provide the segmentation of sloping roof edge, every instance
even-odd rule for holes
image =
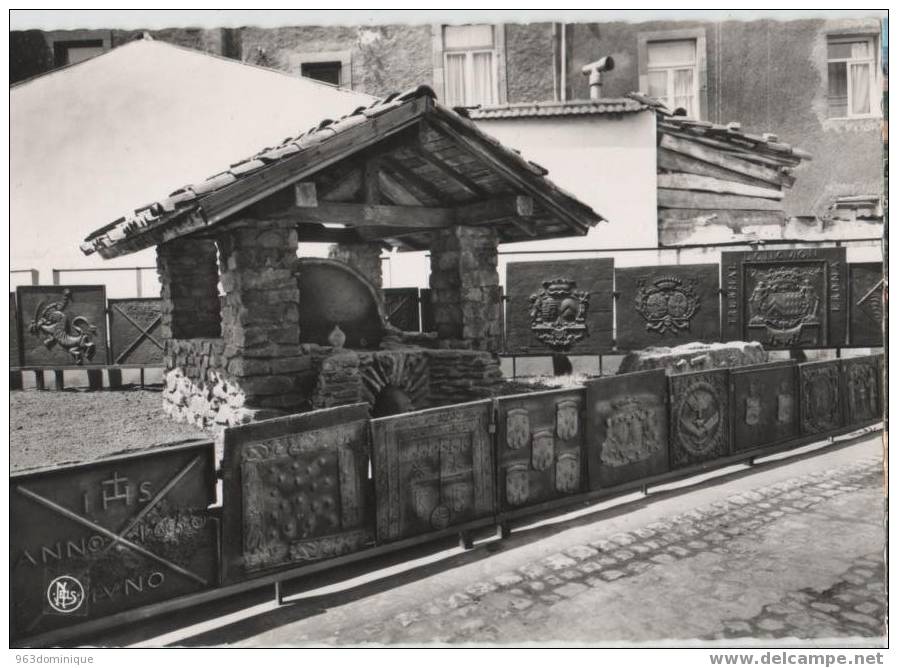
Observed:
[[[506,177],[541,200],[558,215],[574,222],[584,232],[604,219],[600,215],[546,178],[547,170],[525,159],[479,129],[474,122],[435,102],[435,94],[428,86],[419,87],[402,93],[395,93],[335,120],[324,119],[316,126],[296,137],[287,138],[278,146],[265,148],[254,155],[199,183],[180,188],[161,200],[140,208],[88,235],[80,247],[87,256],[96,252],[106,259],[138,251],[209,227],[279,190],[363,149],[419,120],[426,114],[436,123],[458,130],[489,150]],[[378,118],[379,133],[375,135],[370,130],[370,120]]]

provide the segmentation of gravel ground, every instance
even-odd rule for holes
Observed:
[[[191,438],[211,438],[211,434],[191,425],[175,423],[163,413],[160,392],[143,389],[124,389],[115,391],[92,392],[75,390],[57,391],[15,391],[10,393],[10,467],[12,471],[97,459],[127,450],[136,450]]]

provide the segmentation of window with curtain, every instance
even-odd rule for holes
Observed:
[[[647,68],[648,94],[661,100],[671,110],[681,107],[685,109],[688,116],[697,118],[699,114],[698,91],[698,68],[696,39],[653,41],[647,43]]]
[[[451,106],[467,106],[495,104],[498,98],[497,91],[496,60],[494,27],[490,25],[467,25],[465,26],[445,26],[443,36],[445,76],[445,102]]]
[[[843,118],[874,115],[878,107],[874,92],[876,88],[875,47],[873,38],[832,38],[827,39],[827,97],[829,116],[833,118]]]

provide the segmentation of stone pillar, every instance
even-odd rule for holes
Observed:
[[[353,267],[363,275],[380,291],[383,284],[382,277],[381,246],[377,243],[346,244],[341,243],[332,245],[329,250],[329,258],[341,261]]]
[[[302,352],[299,341],[299,289],[292,271],[295,262],[298,241],[296,230],[289,226],[255,221],[244,227],[233,227],[221,233],[218,240],[221,254],[221,281],[225,296],[222,312],[222,324],[227,373],[236,379],[245,394],[247,406],[290,410],[302,408],[309,399],[301,390],[300,376],[311,368],[309,357]]]
[[[162,309],[161,337],[167,341],[175,339],[216,338],[221,336],[221,315],[218,291],[218,264],[216,244],[212,241],[203,240],[179,239],[157,247],[157,268],[161,285]]]
[[[495,230],[485,227],[454,226],[434,232],[431,243],[431,266],[430,281],[433,312],[439,338],[449,347],[462,347],[495,352],[499,349],[501,337],[501,292],[497,267],[497,236]]]

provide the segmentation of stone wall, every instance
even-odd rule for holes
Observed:
[[[219,236],[221,255],[221,284],[225,294],[222,312],[223,334],[228,373],[238,380],[246,395],[246,401],[255,407],[294,410],[301,408],[307,399],[300,391],[300,373],[311,368],[310,358],[300,349],[299,314],[300,294],[293,272],[298,241],[296,230],[288,226],[253,222],[245,227],[231,227]]]
[[[449,350],[428,350],[426,354],[429,364],[430,381],[428,402],[430,406],[439,406],[465,402],[494,395],[503,382],[503,378],[497,357],[489,352],[481,351]]]
[[[416,410],[470,401],[495,395],[503,381],[498,359],[490,352],[465,350],[436,350],[410,347],[404,350],[382,351],[354,351],[313,346],[311,352],[315,384],[312,394],[311,408],[326,408],[364,401],[375,407],[384,389],[391,388],[400,392],[407,401],[407,410]]]
[[[163,391],[163,410],[176,421],[190,423],[202,428],[212,429],[238,425],[252,418],[254,413],[245,408],[245,394],[236,380],[223,371],[226,365],[224,340],[220,339],[174,339],[166,341],[164,386]]]
[[[449,348],[471,348],[477,350],[497,351],[501,340],[501,291],[497,269],[497,237],[493,228],[455,226],[437,231],[432,235],[430,285],[434,319],[441,346]]]

